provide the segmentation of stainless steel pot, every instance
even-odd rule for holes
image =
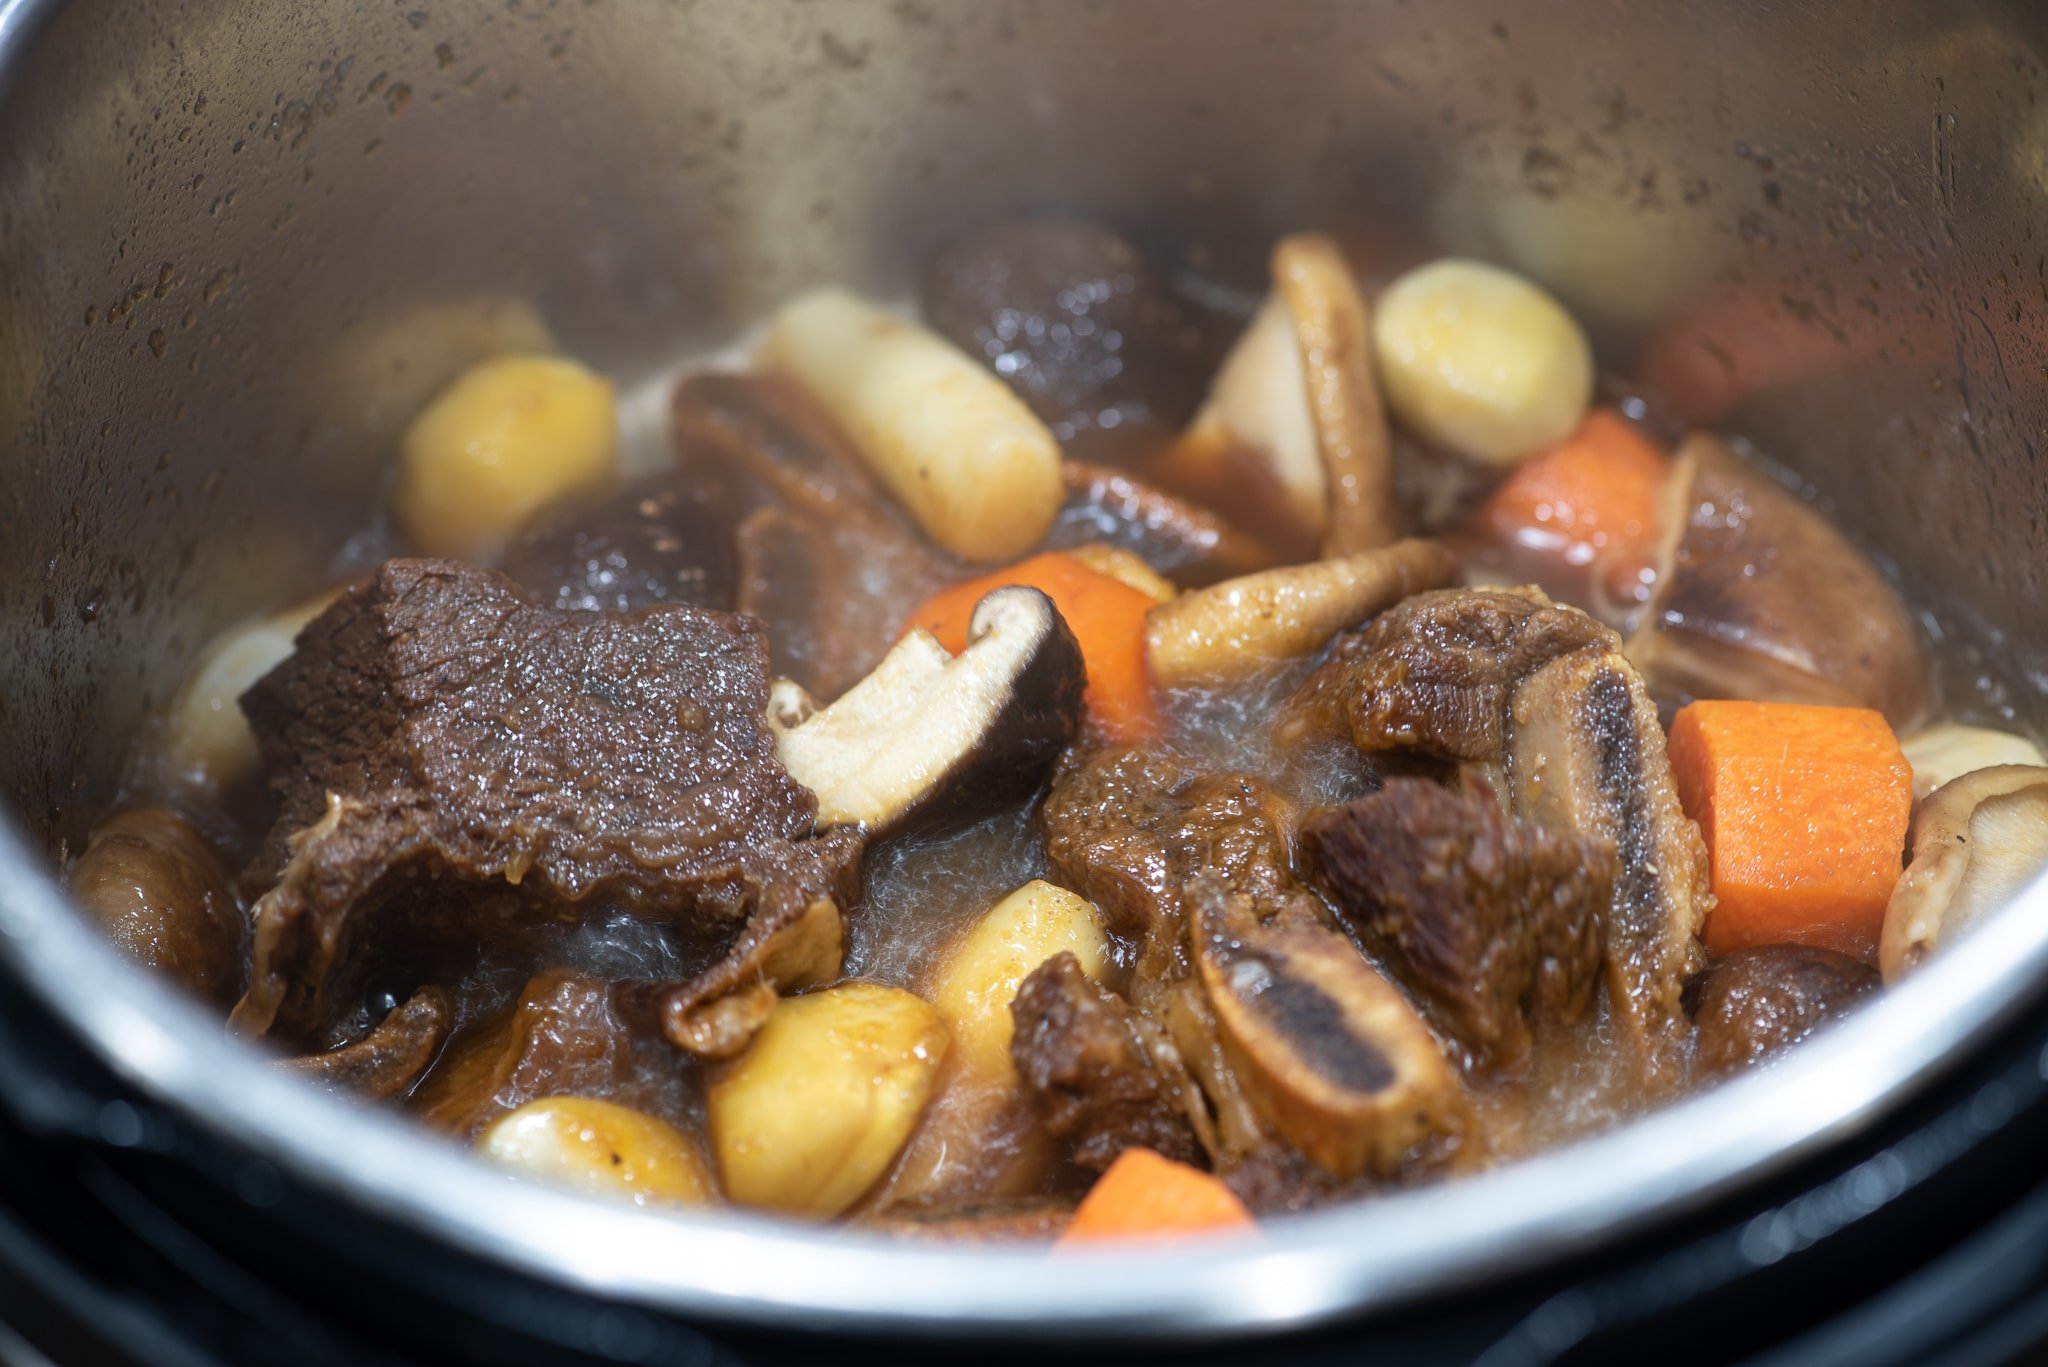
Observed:
[[[1747,434],[1810,481],[1847,527],[1891,556],[1950,643],[1998,681],[2018,725],[2048,726],[2048,458],[2048,79],[2048,13],[2033,4],[1459,3],[815,3],[415,0],[396,5],[0,0],[0,794],[0,956],[12,990],[34,994],[138,1090],[365,1209],[561,1283],[697,1314],[1058,1334],[1250,1332],[1470,1286],[1667,1219],[1858,1132],[1953,1066],[2048,974],[2048,884],[1887,998],[1782,1064],[1600,1138],[1481,1178],[1277,1225],[1254,1251],[1118,1260],[921,1252],[733,1216],[657,1219],[506,1183],[402,1124],[293,1087],[90,940],[49,875],[108,791],[130,729],[221,624],[306,589],[378,496],[393,428],[434,385],[504,337],[546,328],[569,350],[630,379],[733,332],[800,285],[831,280],[889,293],[936,242],[992,213],[1056,205],[1108,216],[1207,275],[1256,281],[1263,242],[1304,223],[1348,231],[1393,264],[1445,246],[1508,260],[1549,281],[1593,328],[1611,369],[1648,372],[1683,415]]]

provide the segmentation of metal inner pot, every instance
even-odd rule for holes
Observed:
[[[0,2],[0,963],[141,1091],[369,1210],[568,1284],[697,1313],[1080,1332],[1272,1328],[1467,1285],[1660,1220],[1843,1138],[1912,1095],[2024,1002],[2048,968],[2048,885],[1862,1014],[1781,1064],[1592,1141],[1490,1175],[1276,1225],[1256,1250],[1122,1259],[1113,1278],[1082,1258],[919,1251],[732,1215],[656,1219],[504,1182],[409,1126],[294,1087],[92,942],[49,876],[109,793],[131,731],[218,627],[309,590],[382,493],[394,430],[446,377],[505,343],[542,335],[629,382],[726,339],[797,288],[827,281],[892,295],[936,244],[993,214],[1057,207],[1105,217],[1187,270],[1256,285],[1269,239],[1304,224],[1338,230],[1394,263],[1449,249],[1506,261],[1546,282],[1587,322],[1608,370],[1642,377],[1686,419],[1746,435],[1805,479],[1847,530],[1890,560],[1989,709],[2038,734],[2048,723],[2048,539],[2048,266],[2036,234],[2048,201],[2047,17],[2033,4],[1543,6],[1138,0],[1090,7],[993,0],[971,6],[423,0],[384,8],[327,0],[259,11],[205,0]]]

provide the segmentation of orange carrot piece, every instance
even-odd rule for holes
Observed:
[[[1123,1150],[1084,1197],[1059,1241],[1062,1246],[1098,1241],[1251,1230],[1255,1220],[1237,1197],[1220,1179],[1140,1146]]]
[[[1632,604],[1644,600],[1657,550],[1660,504],[1670,473],[1671,460],[1633,424],[1612,408],[1595,408],[1571,437],[1522,463],[1479,509],[1472,531],[1499,551],[1500,558],[1539,578],[1553,582],[1568,599],[1603,593],[1611,603]]]
[[[1705,946],[1715,954],[1772,942],[1816,945],[1872,959],[1892,888],[1900,876],[1913,801],[1912,771],[1882,714],[1866,709],[1766,702],[1697,701],[1679,710],[1671,728],[1668,750],[1683,808],[1699,823],[1708,849],[1716,906],[1705,925]]]
[[[1114,577],[1095,571],[1064,552],[1049,552],[939,592],[913,612],[905,629],[924,627],[955,654],[966,647],[969,622],[975,607],[986,594],[1003,586],[1024,585],[1046,592],[1080,645],[1087,674],[1086,696],[1090,714],[1102,729],[1116,739],[1136,739],[1152,729],[1156,716],[1147,656],[1145,615],[1157,600]]]

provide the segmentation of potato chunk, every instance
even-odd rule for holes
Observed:
[[[939,1078],[937,1094],[877,1203],[883,1208],[902,1205],[941,1208],[966,1202],[1022,1197],[1039,1189],[1059,1155],[1021,1085],[1009,1051],[1015,1022],[1010,1009],[1024,979],[1049,958],[1071,952],[1083,973],[1099,979],[1108,964],[1109,944],[1096,907],[1073,892],[1036,879],[999,899],[940,957],[929,985],[931,1002],[951,1030],[953,1045]]]
[[[811,292],[783,307],[773,319],[760,353],[763,364],[788,374],[840,425],[868,465],[936,543],[971,561],[1006,561],[1021,556],[1043,540],[1064,498],[1059,446],[1048,429],[1002,381],[937,335],[838,290]]]
[[[637,1110],[601,1100],[571,1096],[553,1096],[532,1101],[503,1116],[478,1137],[476,1148],[486,1157],[516,1173],[598,1195],[627,1199],[637,1205],[673,1203],[700,1204],[712,1199],[715,1191],[699,1154],[675,1127]]]
[[[418,548],[430,554],[470,560],[491,558],[536,509],[570,492],[602,486],[615,477],[618,461],[618,422],[611,383],[574,361],[554,357],[516,356],[487,360],[468,370],[416,417],[403,436],[395,511],[402,528]]]
[[[726,1193],[741,1204],[827,1219],[845,1211],[883,1175],[906,1142],[925,1107],[949,1045],[948,1029],[937,1011],[907,990],[856,981],[781,1002],[748,1049],[710,1089],[708,1115],[713,1149]]]
[[[260,761],[256,740],[238,700],[254,683],[292,653],[297,633],[332,601],[330,595],[285,612],[229,628],[208,646],[194,671],[172,701],[161,756],[170,771],[165,777],[216,797],[256,775]]]
[[[1095,907],[1077,894],[1042,880],[1033,880],[1000,900],[974,924],[950,954],[933,987],[932,1002],[952,1031],[958,1067],[978,1080],[1007,1083],[1015,1078],[1009,1050],[1013,1029],[1010,1006],[1024,978],[1048,959],[1063,951],[1073,953],[1087,975],[1099,979],[1108,961],[1109,944]]]
[[[1551,295],[1510,271],[1476,261],[1448,259],[1419,268],[1397,279],[1382,295],[1374,319],[1374,344],[1386,396],[1395,415],[1415,433],[1438,446],[1494,464],[1512,464],[1572,434],[1590,404],[1594,377],[1591,347],[1575,320]]]

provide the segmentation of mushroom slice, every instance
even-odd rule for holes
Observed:
[[[1116,580],[1161,604],[1178,597],[1179,589],[1138,555],[1127,549],[1099,542],[1090,542],[1070,548],[1066,553],[1072,558],[1095,572]]]
[[[1219,370],[1208,399],[1180,440],[1158,460],[1160,477],[1210,501],[1242,508],[1276,539],[1304,549],[1319,545],[1324,555],[1346,555],[1388,543],[1397,533],[1390,436],[1373,369],[1368,309],[1340,252],[1328,237],[1306,233],[1283,238],[1274,248],[1271,266],[1274,288]]]
[[[1394,503],[1390,432],[1374,369],[1368,310],[1346,261],[1328,236],[1309,234],[1284,237],[1275,247],[1272,260],[1273,282],[1293,321],[1305,386],[1305,395],[1315,430],[1326,511],[1321,552],[1326,556],[1348,555],[1386,544],[1399,535]]]
[[[2022,737],[1982,727],[1943,723],[1902,739],[1901,748],[1913,771],[1915,796],[1920,799],[1956,779],[1981,769],[2001,765],[2048,766],[2048,759],[2037,745]]]
[[[1061,467],[1068,497],[1048,539],[1049,548],[1057,549],[1080,542],[1101,542],[1129,549],[1155,568],[1190,583],[1200,584],[1273,566],[1283,558],[1277,551],[1208,509],[1174,495],[1123,470],[1069,460]]]
[[[764,980],[757,980],[732,992],[691,1005],[680,992],[664,998],[659,1009],[662,1033],[675,1047],[696,1057],[706,1059],[726,1059],[742,1051],[768,1019],[780,999],[773,985]]]
[[[1903,603],[1873,564],[1821,515],[1708,435],[1693,434],[1679,450],[1666,522],[1677,537],[1642,622],[1627,643],[1627,656],[1654,686],[1669,694],[1868,707],[1881,711],[1896,728],[1906,728],[1926,710],[1928,672],[1915,626]]]
[[[631,1077],[634,1033],[615,1007],[613,985],[571,970],[551,970],[530,979],[508,1012],[456,1038],[406,1104],[429,1124],[467,1140],[501,1116],[541,1097],[560,1094],[618,1095]]]
[[[923,629],[906,634],[869,675],[830,706],[820,709],[800,688],[783,680],[771,689],[767,720],[785,769],[818,796],[818,826],[862,824],[875,831],[968,820],[1034,789],[1079,728],[1085,672],[1078,645],[1048,598],[1034,588],[1008,587],[990,592],[974,610],[967,648],[954,657]]]
[[[793,382],[782,376],[706,372],[683,379],[673,393],[669,416],[684,468],[693,468],[702,457],[742,471],[794,508],[826,518],[844,518],[859,514],[894,515],[846,437]]]
[[[455,1019],[450,994],[437,987],[425,987],[392,1011],[361,1040],[332,1050],[279,1061],[279,1066],[332,1090],[349,1092],[375,1102],[404,1093],[429,1068],[447,1037]]]
[[[1890,984],[1915,967],[1933,951],[2011,900],[2048,869],[2048,766],[2002,765],[1974,771],[1937,789],[1922,802],[1916,814],[1911,859],[1890,900],[1880,938],[1879,963],[1885,981]]]
[[[844,963],[845,935],[844,915],[834,897],[812,899],[794,918],[778,925],[762,919],[748,926],[715,966],[684,983],[630,981],[619,984],[616,1001],[622,1013],[638,1027],[658,1029],[673,1047],[701,1059],[728,1059],[742,1050],[771,1016],[781,994],[825,985],[839,977]]]
[[[1228,1061],[1255,1108],[1270,1125],[1316,1163],[1340,1177],[1393,1174],[1432,1135],[1462,1130],[1465,1102],[1442,1050],[1407,1000],[1341,935],[1304,919],[1260,925],[1246,900],[1206,877],[1190,884],[1194,957]]]
[[[1436,542],[1411,539],[1359,554],[1269,570],[1226,581],[1177,597],[1148,613],[1148,657],[1155,682],[1164,687],[1228,682],[1269,666],[1314,653],[1332,637],[1417,592],[1450,584],[1458,577],[1455,560]]]

